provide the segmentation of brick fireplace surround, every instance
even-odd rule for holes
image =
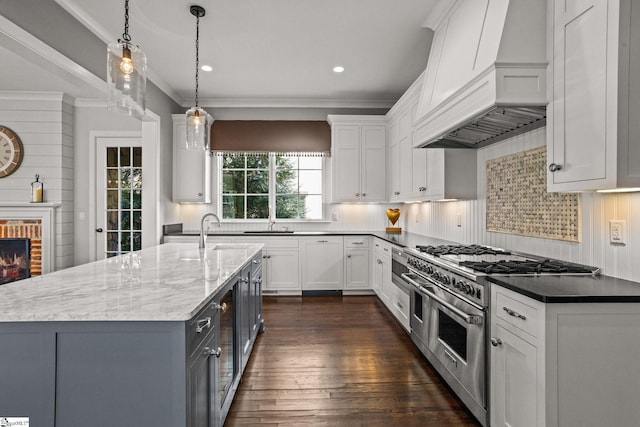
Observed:
[[[40,275],[42,272],[42,220],[38,219],[0,219],[0,238],[29,238],[31,246],[30,255],[30,265],[31,275]]]
[[[31,275],[39,275],[48,273],[56,270],[56,264],[57,242],[60,238],[57,233],[63,226],[57,222],[56,210],[62,205],[56,203],[0,202],[0,237],[7,238],[27,238],[31,240]]]

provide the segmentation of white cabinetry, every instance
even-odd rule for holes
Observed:
[[[437,149],[414,148],[416,131],[414,125],[414,120],[418,103],[419,93],[422,76],[420,76],[388,113],[389,123],[389,155],[388,174],[390,178],[389,197],[390,202],[425,201],[434,201],[446,199],[474,199],[476,195],[476,150]]]
[[[636,343],[640,342],[640,303],[559,303],[545,304],[493,284],[491,289],[490,404],[491,426],[543,426],[552,427],[575,426],[626,426],[637,425],[640,418],[640,405],[615,405],[616,396],[627,399],[640,393],[640,374],[637,368],[638,352]]]
[[[342,290],[344,286],[343,273],[344,269],[343,254],[344,256],[343,237],[339,236],[323,236],[316,238],[302,238],[301,262],[302,278],[302,290]]]
[[[299,257],[299,239],[288,237],[271,237],[267,238],[261,238],[259,242],[264,243],[263,252],[263,293],[267,294],[272,293],[284,294],[288,292],[299,293],[301,289],[300,280]]]
[[[370,251],[369,249],[371,237],[365,236],[349,237],[344,237],[344,244],[345,258],[344,265],[345,269],[344,273],[345,275],[344,290],[364,290],[371,289],[370,276]]]
[[[180,202],[205,203],[211,203],[211,159],[209,153],[195,150],[186,150],[186,129],[185,116],[182,114],[172,114],[173,125],[173,202]]]
[[[490,410],[491,426],[545,426],[544,401],[544,304],[499,287],[492,287],[491,345],[491,406]]]
[[[332,202],[381,202],[386,201],[386,179],[385,175],[386,153],[386,121],[384,116],[342,116],[328,115],[332,128]]]
[[[640,132],[640,76],[640,40],[637,35],[640,28],[640,4],[630,0],[550,0],[552,21],[549,26],[549,45],[553,53],[549,74],[551,102],[548,107],[547,146],[549,191],[569,191],[640,187],[640,146],[637,142]]]

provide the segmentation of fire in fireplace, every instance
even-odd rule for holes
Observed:
[[[30,277],[30,239],[26,238],[0,238],[0,285]]]

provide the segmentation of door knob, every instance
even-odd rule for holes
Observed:
[[[558,164],[554,163],[551,163],[549,166],[549,171],[551,172],[555,172],[562,169],[562,166]]]

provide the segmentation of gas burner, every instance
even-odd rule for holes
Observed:
[[[500,249],[479,245],[450,245],[428,246],[417,245],[416,249],[423,253],[429,254],[438,257],[444,255],[510,255],[511,252]]]
[[[462,261],[459,265],[488,274],[540,274],[544,273],[549,274],[591,274],[594,270],[581,266],[554,260],[543,260],[516,261],[510,260],[502,260],[494,262],[480,261]]]

